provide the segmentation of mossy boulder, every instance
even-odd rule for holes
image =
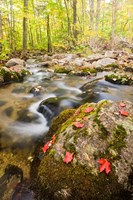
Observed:
[[[8,67],[3,67],[1,68],[0,69],[0,75],[3,79],[4,82],[2,83],[6,83],[19,82],[23,81],[24,76],[28,75],[29,74],[31,73],[26,69],[24,68],[13,67],[7,68]]]
[[[121,73],[117,72],[118,73],[113,73],[109,75],[107,75],[105,76],[105,80],[111,82],[112,83],[126,85],[133,85],[133,76],[130,74],[125,73]]]
[[[87,103],[81,106],[76,110],[68,110],[66,117],[65,116],[66,112],[65,111],[53,120],[49,133],[49,135],[55,134],[57,138],[55,142],[44,155],[40,162],[38,169],[34,173],[34,181],[32,186],[37,192],[39,200],[57,199],[64,200],[64,199],[87,200],[91,199],[94,200],[127,200],[125,199],[131,200],[133,192],[133,158],[132,154],[133,150],[133,104],[125,101],[123,105],[118,102],[113,102],[104,100],[98,103]],[[99,171],[99,164],[97,160],[101,158],[107,159],[111,164],[111,172],[107,175],[104,170],[101,174]],[[63,162],[66,152],[74,153],[74,157],[72,161],[67,164]],[[82,128],[78,128],[73,124],[76,122],[84,124]],[[121,114],[120,110],[123,110],[128,113],[127,117]],[[88,113],[84,111],[90,107],[92,111]]]

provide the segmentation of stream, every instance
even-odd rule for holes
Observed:
[[[104,75],[110,72],[104,72],[98,73],[96,77],[90,77],[70,76],[63,74],[56,74],[52,72],[48,72],[43,69],[36,68],[36,64],[32,64],[29,69],[32,73],[32,75],[25,78],[24,83],[15,83],[7,85],[0,89],[0,150],[8,153],[10,151],[14,153],[16,148],[21,150],[21,154],[24,153],[24,159],[26,156],[28,160],[30,156],[34,151],[34,145],[37,139],[48,132],[49,127],[47,119],[42,114],[37,111],[39,105],[42,101],[50,98],[55,97],[60,100],[60,106],[61,110],[68,108],[75,108],[81,104],[87,102],[97,102],[103,99],[108,99],[114,101],[122,101],[127,100],[133,102],[133,86],[128,86],[114,85],[104,80]],[[27,200],[34,199],[29,191],[26,190],[27,194],[24,198],[20,198],[21,200],[23,199]],[[38,93],[34,92],[30,92],[32,88],[38,87],[36,86],[41,86]],[[3,195],[2,190],[0,188],[0,194]],[[14,194],[13,200],[17,199]],[[23,197],[25,193],[25,189],[23,195]],[[28,196],[30,193],[31,197]],[[2,180],[0,177],[0,181]]]

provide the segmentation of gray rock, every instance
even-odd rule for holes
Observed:
[[[93,62],[92,65],[96,67],[94,68],[105,67],[109,65],[117,63],[116,62],[116,60],[111,58],[104,58],[97,61],[98,62]]]
[[[48,67],[52,65],[52,62],[51,61],[47,61],[45,62],[41,62],[37,64],[37,67]]]
[[[6,63],[6,67],[17,66],[15,65],[25,66],[25,61],[21,59],[17,58],[13,58],[11,59]]]
[[[58,199],[62,200],[67,199],[83,199],[87,200],[89,199],[110,200],[114,199],[121,200],[132,199],[133,189],[133,179],[132,181],[133,173],[133,158],[132,154],[133,150],[133,104],[130,102],[125,102],[125,108],[120,107],[120,102],[114,102],[105,100],[96,104],[94,103],[89,104],[87,103],[79,107],[76,111],[71,109],[63,111],[58,117],[53,120],[49,134],[56,134],[57,137],[55,142],[41,160],[37,173],[37,177],[35,185],[40,190],[40,199],[48,193],[47,199]],[[100,165],[98,161],[102,158],[102,161],[107,161],[110,163],[111,169],[109,173],[105,170],[106,166],[102,166],[104,170],[100,172]],[[70,152],[70,157],[73,156],[72,160],[70,159],[68,164],[64,163],[64,159],[66,152]],[[123,109],[129,113],[127,117],[120,114],[120,109]],[[94,108],[91,112],[86,113],[85,110],[89,108]],[[82,125],[81,127],[77,125]]]

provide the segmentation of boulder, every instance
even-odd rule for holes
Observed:
[[[113,66],[114,68],[119,66],[116,64],[116,60],[111,58],[104,58],[97,61],[98,62],[93,62],[92,64],[97,70],[101,71],[112,68]]]
[[[2,67],[0,70],[0,74],[2,77],[4,81],[4,84],[9,83],[15,82],[19,82],[23,81],[23,78],[27,75],[31,73],[26,69],[22,68],[14,67],[6,68],[8,67]]]
[[[50,135],[49,142],[51,139],[51,135],[55,134],[55,141],[50,145],[48,150],[44,154],[40,161],[39,168],[34,161],[33,181],[32,186],[36,191],[38,195],[38,199],[54,199],[59,200],[72,199],[81,200],[79,199],[90,200],[88,199],[97,200],[131,200],[133,193],[133,158],[132,154],[133,150],[133,104],[130,102],[115,102],[103,100],[97,103],[87,103],[79,107],[77,110],[71,109],[63,111],[60,115],[53,120],[48,134]],[[125,116],[124,113],[128,113]]]
[[[25,66],[25,61],[21,59],[17,58],[13,58],[11,59],[6,63],[6,67],[10,67],[18,65],[23,66]]]
[[[113,73],[105,76],[105,80],[115,84],[128,85],[133,85],[133,76],[130,74],[119,72],[115,73]]]

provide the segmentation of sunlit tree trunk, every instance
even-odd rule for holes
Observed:
[[[81,1],[82,5],[82,30],[84,33],[85,27],[85,0],[83,0]]]
[[[100,14],[100,10],[101,0],[97,0],[96,14],[96,27],[95,28],[97,32],[99,28],[99,24]]]
[[[2,50],[2,45],[1,41],[3,38],[2,24],[2,13],[0,9],[0,53]]]
[[[27,51],[27,46],[28,32],[28,22],[27,24],[28,20],[27,16],[28,12],[28,0],[24,0],[24,10],[23,25],[23,55],[24,57]]]
[[[90,26],[91,30],[94,30],[94,0],[89,0],[90,12]]]
[[[69,10],[68,5],[66,0],[64,0],[65,7],[66,9],[67,18],[67,22],[68,26],[67,24],[68,36],[72,35],[71,34],[71,25],[70,21]]]
[[[114,43],[115,31],[116,27],[116,23],[117,9],[117,1],[119,0],[112,0],[112,30],[111,35],[112,47],[113,47]]]
[[[75,46],[77,39],[77,0],[73,0],[73,36],[74,38],[73,43]]]
[[[48,13],[47,16],[47,42],[48,52],[52,52],[52,46],[51,37],[50,24],[50,18]]]

